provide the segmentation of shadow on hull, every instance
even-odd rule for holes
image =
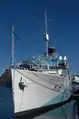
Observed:
[[[50,111],[58,108],[66,104],[67,102],[68,104],[71,100],[71,96],[68,100],[64,101],[62,101],[59,103],[46,106],[34,109],[21,112],[15,113],[15,119],[25,119],[25,118],[29,119],[33,119],[35,117],[40,116],[40,115]]]

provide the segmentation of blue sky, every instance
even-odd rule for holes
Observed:
[[[34,56],[37,55],[42,55],[44,51],[44,13],[46,10],[49,19],[53,21],[49,23],[48,24],[48,31],[50,38],[49,42],[49,46],[56,46],[57,51],[59,54],[60,55],[64,56],[65,54],[68,58],[69,64],[70,64],[70,68],[72,73],[79,73],[79,52],[78,54],[79,48],[79,1],[77,0],[38,0],[6,0],[0,0],[0,74],[3,70],[3,68],[6,68],[11,62],[11,30],[12,24],[15,24],[15,31],[18,36],[19,36],[19,40],[18,41],[15,36],[15,59],[17,61],[25,59],[28,57]]]

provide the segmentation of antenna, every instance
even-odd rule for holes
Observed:
[[[12,25],[12,66],[14,66],[14,25]]]
[[[45,11],[45,33],[47,33],[47,13]]]

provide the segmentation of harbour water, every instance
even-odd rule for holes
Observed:
[[[34,119],[76,119],[76,108],[75,101],[70,101],[72,102],[65,104],[67,105],[64,105],[57,109],[53,110],[50,111],[46,113],[41,115],[37,118],[37,117]]]
[[[0,119],[14,119],[13,108],[14,110],[13,106],[12,93],[11,89],[7,87],[5,86],[7,85],[0,84]]]
[[[53,110],[48,111],[47,109],[47,112],[43,114],[43,112],[39,117],[39,115],[36,117],[32,117],[34,118],[30,117],[28,118],[27,116],[24,118],[21,119],[78,119],[77,116],[76,112],[77,114],[76,102],[77,101],[73,100],[68,103],[54,110]],[[14,110],[12,97],[12,93],[11,89],[2,84],[0,84],[0,119],[14,119],[14,115],[13,110]]]

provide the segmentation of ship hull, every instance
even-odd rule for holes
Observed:
[[[11,73],[12,87],[13,92],[14,108],[14,112],[16,113],[25,111],[34,109],[39,108],[46,106],[48,106],[54,104],[61,103],[59,102],[65,101],[69,99],[71,95],[71,85],[70,80],[64,77],[53,74],[46,74],[41,72],[37,72],[25,70],[11,69]],[[19,85],[19,83],[22,81],[23,82],[25,86],[24,85],[24,89],[21,89]]]

